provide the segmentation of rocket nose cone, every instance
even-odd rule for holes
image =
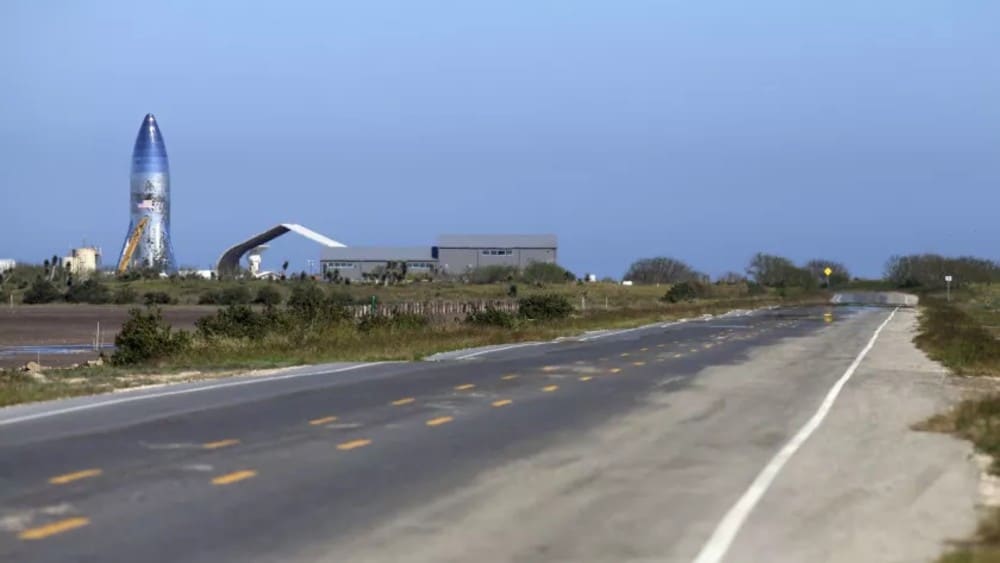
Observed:
[[[165,145],[160,131],[154,116],[151,113],[146,115],[137,135],[133,152],[133,156],[149,156],[166,157]]]

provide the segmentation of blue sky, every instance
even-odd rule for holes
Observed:
[[[1000,236],[1000,2],[899,0],[818,2],[787,1],[343,2],[56,2],[7,0],[0,7],[0,256],[36,261],[86,241],[104,247],[106,263],[114,262],[128,225],[128,178],[130,149],[144,113],[157,115],[171,159],[174,244],[180,264],[209,267],[226,246],[279,222],[298,222],[352,246],[430,244],[439,232],[553,232],[560,237],[560,261],[574,271],[619,276],[635,258],[669,254],[712,274],[741,269],[756,250],[777,253],[799,260],[826,257],[843,261],[858,274],[879,275],[887,255],[923,251],[997,258]],[[311,243],[284,237],[264,257],[271,268],[286,257],[299,270],[320,251]]]

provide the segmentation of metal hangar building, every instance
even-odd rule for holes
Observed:
[[[523,268],[533,262],[557,263],[557,239],[555,235],[514,234],[510,235],[489,235],[474,234],[470,235],[439,235],[436,245],[429,247],[323,247],[321,254],[321,271],[326,276],[336,272],[339,277],[353,281],[363,280],[364,275],[384,269],[390,262],[405,263],[409,272],[418,273],[457,275],[482,267],[491,266],[509,266]]]

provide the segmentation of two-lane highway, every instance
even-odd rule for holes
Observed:
[[[533,560],[692,560],[755,476],[816,412],[817,406],[891,314],[887,309],[809,308],[776,310],[598,334],[550,343],[463,354],[436,362],[338,365],[299,369],[269,377],[235,379],[21,407],[0,412],[0,561],[44,561]],[[545,527],[550,535],[541,548],[536,534]]]

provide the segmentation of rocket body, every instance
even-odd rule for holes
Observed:
[[[130,236],[143,217],[149,218],[128,264],[129,269],[151,268],[163,272],[172,272],[177,270],[170,237],[170,184],[168,160],[164,142],[155,118],[152,114],[146,114],[137,136],[132,154],[130,184],[130,224],[122,254],[127,251]]]

